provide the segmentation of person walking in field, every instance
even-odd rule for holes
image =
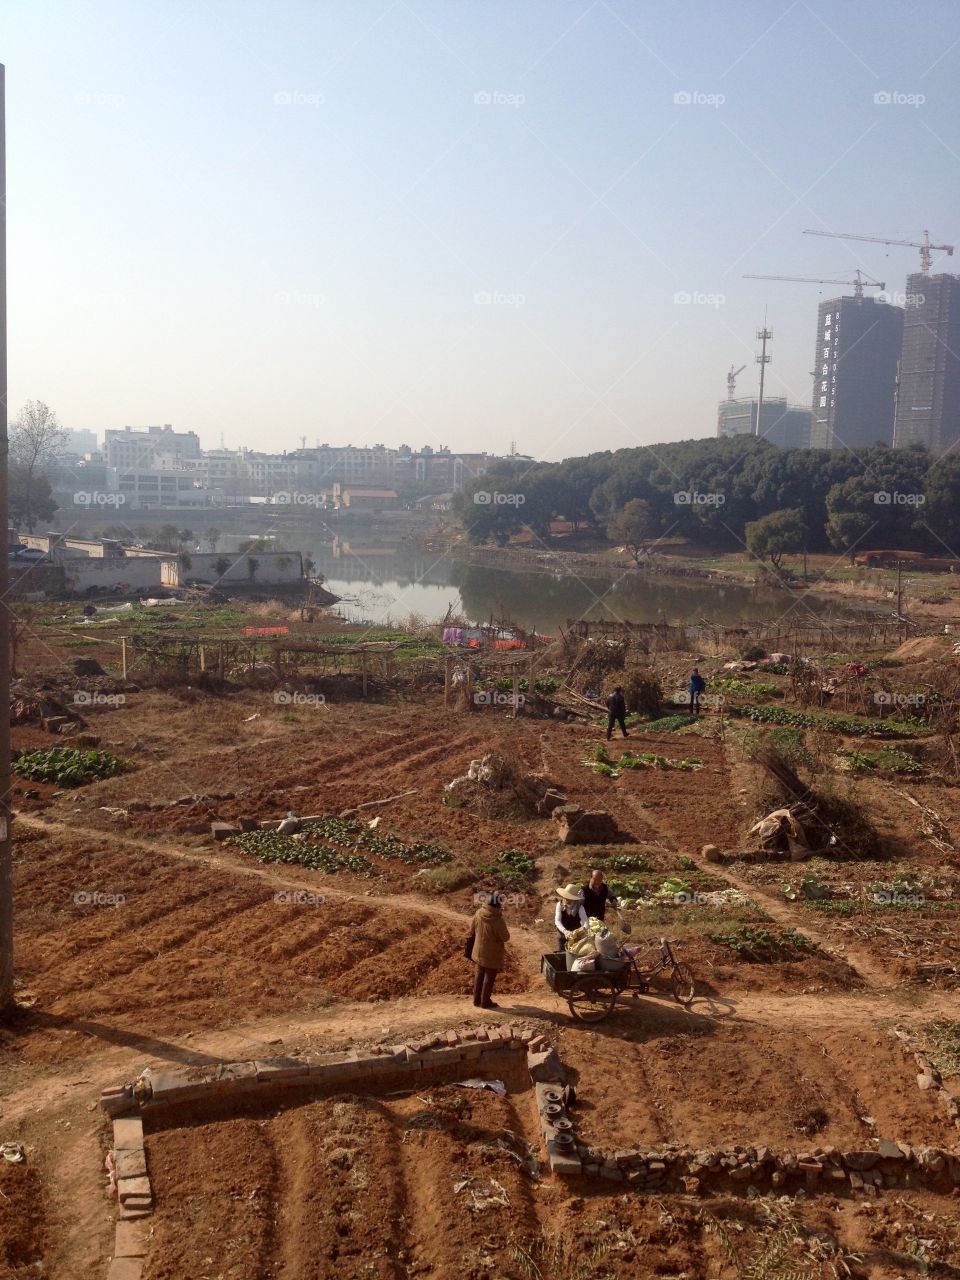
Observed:
[[[700,699],[706,688],[706,682],[699,672],[698,668],[694,668],[689,679],[688,689],[690,700],[690,715],[700,714]]]
[[[622,688],[618,685],[607,699],[606,703],[608,711],[607,740],[611,739],[615,724],[619,724],[623,737],[627,739],[628,735],[625,724],[626,706]]]
[[[492,1001],[492,993],[497,974],[505,965],[505,945],[511,936],[502,914],[502,894],[491,892],[475,914],[473,921],[473,944],[470,957],[477,967],[474,984],[473,1001],[475,1006],[488,1009],[500,1008]]]

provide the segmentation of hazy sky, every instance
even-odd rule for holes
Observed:
[[[203,444],[283,449],[306,442],[410,444],[527,452],[547,458],[711,433],[728,366],[748,363],[737,391],[756,389],[755,332],[766,302],[774,336],[767,391],[808,403],[817,302],[837,289],[742,280],[743,271],[844,276],[859,265],[899,291],[920,260],[916,251],[802,236],[805,227],[916,237],[927,226],[937,241],[960,241],[960,137],[956,128],[960,8],[955,2],[755,0],[739,3],[620,0],[295,0],[53,3],[5,0],[0,13],[0,56],[7,69],[10,416],[27,397],[47,400],[67,427],[163,423],[198,430]],[[938,267],[960,271],[960,253]]]

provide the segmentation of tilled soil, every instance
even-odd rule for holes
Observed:
[[[562,1057],[580,1077],[577,1127],[587,1141],[599,1145],[665,1144],[681,1138],[686,1145],[702,1147],[755,1143],[798,1152],[819,1144],[855,1149],[878,1136],[895,1136],[915,1144],[953,1144],[955,1130],[934,1096],[916,1089],[915,1068],[892,1035],[880,1031],[800,1030],[704,1018],[685,1018],[652,1007],[638,1011],[634,1024],[562,1035]]]

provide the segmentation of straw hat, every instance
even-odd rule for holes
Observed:
[[[558,888],[556,892],[557,896],[567,901],[576,902],[583,902],[583,891],[571,882],[565,886]]]

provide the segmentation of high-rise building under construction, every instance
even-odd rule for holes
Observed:
[[[821,302],[818,313],[812,408],[811,447],[831,449],[866,447],[879,442],[889,444],[893,442],[897,367],[903,334],[904,310],[869,297],[846,296]]]
[[[894,440],[897,448],[922,443],[932,452],[940,453],[960,440],[960,276],[944,274],[933,275],[911,274],[907,282]]]

